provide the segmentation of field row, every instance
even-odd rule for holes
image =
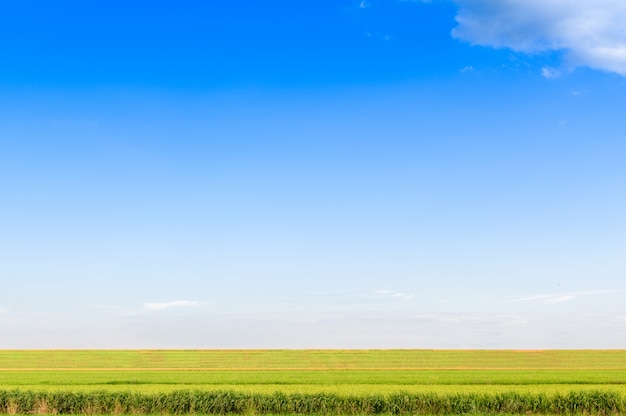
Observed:
[[[200,384],[181,385],[177,384],[116,384],[102,385],[98,384],[78,385],[55,385],[37,384],[29,385],[10,386],[11,390],[20,391],[52,392],[59,391],[88,392],[104,391],[111,392],[131,392],[146,394],[175,392],[181,389],[206,392],[229,391],[253,394],[272,394],[276,393],[293,394],[313,394],[326,393],[344,396],[357,395],[388,395],[400,392],[414,393],[459,394],[488,394],[514,392],[522,394],[567,394],[571,392],[585,392],[594,391],[611,392],[626,396],[626,384],[561,384],[539,385],[535,384],[523,385],[488,385],[484,384],[472,385],[403,385],[387,384],[383,385],[363,384],[339,385],[317,384],[217,384],[214,385]]]
[[[0,369],[10,370],[63,369],[199,369],[205,370],[216,369],[269,370],[273,369],[312,370],[425,370],[432,369],[467,370],[471,369],[532,370],[579,370],[626,369],[626,350],[597,351],[593,350],[553,350],[531,351],[497,350],[178,350],[129,350],[125,351],[99,350],[58,350],[20,351],[2,350],[0,354]]]
[[[304,385],[308,384],[333,386],[366,385],[378,386],[387,385],[413,386],[418,385],[537,385],[570,384],[620,385],[626,383],[626,370],[533,370],[525,371],[503,370],[456,370],[388,371],[337,370],[329,371],[248,371],[241,370],[231,371],[151,371],[147,370],[133,371],[106,370],[100,371],[13,371],[0,371],[0,385],[7,387],[50,385],[68,386],[147,385],[153,384],[186,386],[239,385]]]

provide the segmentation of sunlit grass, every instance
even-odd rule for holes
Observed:
[[[16,351],[0,351],[0,369],[186,369],[290,369],[327,370],[349,369],[353,370],[402,369],[547,369],[621,369],[626,370],[626,350],[551,350],[529,351],[497,350],[177,350],[133,350],[129,351],[109,350],[64,350]]]
[[[123,392],[128,391],[151,394],[151,393],[170,392],[181,390],[220,391],[234,391],[238,392],[270,394],[280,392],[288,394],[299,393],[307,394],[328,393],[343,395],[357,395],[390,394],[402,391],[410,393],[430,393],[445,394],[468,393],[501,393],[515,391],[521,393],[544,394],[565,394],[571,392],[600,391],[615,392],[626,395],[626,384],[607,384],[603,385],[589,384],[516,385],[461,385],[457,384],[443,385],[402,385],[390,384],[380,385],[364,384],[342,385],[312,384],[217,384],[213,385],[201,384],[182,385],[178,384],[140,384],[132,383],[115,384],[55,385],[39,384],[12,386],[11,389],[23,391],[78,391],[82,392],[97,391]]]
[[[180,390],[150,394],[133,392],[93,391],[4,391],[0,390],[0,412],[8,414],[22,413],[35,414],[128,414],[269,414],[377,415],[382,414],[411,415],[485,413],[495,415],[503,413],[528,414],[621,414],[626,408],[624,397],[616,393],[592,390],[572,392],[566,394],[524,393],[515,391],[484,393],[451,393],[447,394],[396,392],[389,394],[367,394],[345,395],[326,392],[314,393],[281,393],[265,394],[256,392]]]
[[[22,370],[0,371],[0,384],[4,386],[45,385],[81,386],[90,385],[146,385],[150,384],[188,386],[253,385],[319,385],[338,386],[365,385],[396,385],[405,387],[419,385],[435,386],[456,385],[548,385],[556,384],[619,385],[626,381],[626,370],[452,370],[328,370],[322,371],[300,370],[249,370],[213,371],[189,370],[185,371],[135,370],[112,370],[84,371],[75,369],[59,371],[50,370],[42,371],[26,371]]]
[[[95,400],[130,400],[128,395],[141,395],[131,400],[148,401],[159,410],[159,396],[171,401],[161,412],[177,409],[176,398],[214,394],[222,400],[226,391],[244,401],[240,406],[261,406],[262,412],[271,411],[282,396],[290,404],[285,411],[301,403],[307,410],[338,405],[342,413],[346,403],[382,403],[399,394],[406,394],[418,400],[430,397],[443,397],[440,410],[445,411],[447,397],[462,407],[465,400],[488,404],[500,396],[526,409],[528,401],[538,401],[542,406],[554,399],[557,406],[567,398],[595,403],[605,396],[622,404],[626,398],[626,351],[452,351],[396,350],[336,351],[246,350],[242,351],[0,351],[0,393],[12,391],[33,414],[68,400],[81,400],[82,406],[89,410],[90,396]],[[13,413],[10,400],[0,412]],[[142,413],[143,407],[131,403],[135,412]],[[374,411],[364,404],[365,413]],[[80,412],[83,407],[76,407],[72,412]]]

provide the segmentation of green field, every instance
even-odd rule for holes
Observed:
[[[338,351],[301,350],[175,351],[62,351],[0,351],[0,384],[3,388],[37,390],[61,389],[84,390],[127,390],[152,392],[184,389],[257,391],[312,392],[326,391],[351,394],[359,392],[424,391],[439,392],[462,391],[541,391],[550,392],[586,389],[608,389],[626,393],[626,351],[569,351],[557,350],[535,351],[508,351],[372,350]]]
[[[67,392],[86,394],[98,392],[145,394],[173,394],[182,390],[215,393],[227,391],[247,395],[330,395],[334,397],[388,396],[396,394],[477,395],[517,394],[554,396],[590,392],[612,392],[626,398],[626,351],[618,350],[601,351],[561,350],[532,351],[474,350],[205,350],[181,351],[164,350],[102,351],[60,351],[0,351],[0,389],[6,391],[62,393]],[[7,404],[3,412],[11,413]]]
[[[536,350],[527,351],[505,350],[125,350],[0,350],[0,369],[52,369],[56,370],[113,369],[163,369],[228,370],[232,369],[251,370],[286,370],[299,369],[322,370],[377,370],[381,369],[398,370],[484,369],[501,370],[505,369],[526,370],[587,370],[626,369],[626,350]]]

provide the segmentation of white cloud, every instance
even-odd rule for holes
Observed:
[[[396,299],[401,300],[406,300],[413,299],[415,295],[389,290],[378,290],[374,292],[379,295],[385,296]]]
[[[447,324],[526,324],[528,321],[523,317],[516,315],[484,314],[419,314],[414,317],[418,321],[426,323]]]
[[[542,68],[542,76],[546,78],[547,79],[554,79],[559,78],[562,74],[562,72],[558,69],[546,67]]]
[[[454,0],[460,6],[456,18],[458,25],[453,31],[453,36],[473,44],[501,48],[509,48],[513,50],[528,53],[535,53],[545,51],[563,51],[567,66],[573,67],[585,66],[626,75],[626,1],[620,0]],[[543,74],[547,77],[553,77],[558,72],[544,67]]]
[[[179,300],[175,301],[156,303],[144,303],[143,305],[144,309],[154,311],[159,311],[177,307],[195,307],[200,306],[200,303],[196,301]]]
[[[524,297],[518,297],[513,299],[509,301],[510,303],[521,302],[536,301],[540,301],[545,303],[554,304],[562,303],[577,299],[582,296],[587,296],[607,294],[615,293],[615,291],[609,290],[593,290],[589,291],[583,291],[563,293],[551,294],[543,294],[535,295]]]

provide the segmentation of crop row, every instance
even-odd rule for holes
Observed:
[[[446,395],[460,393],[473,394],[517,392],[523,394],[542,394],[553,395],[557,393],[566,394],[573,391],[608,391],[626,395],[626,384],[601,385],[597,384],[506,385],[487,384],[479,385],[388,385],[365,384],[343,385],[319,384],[230,384],[214,385],[192,384],[135,384],[131,383],[113,384],[57,385],[58,384],[6,385],[1,388],[28,391],[63,391],[86,392],[103,391],[120,392],[131,391],[144,394],[151,394],[164,393],[182,390],[219,391],[229,391],[253,394],[272,394],[276,392],[281,392],[287,394],[336,394],[344,396],[354,395],[358,396],[371,395],[386,395],[401,392],[415,394],[420,393],[434,393]]]
[[[150,384],[191,385],[252,385],[275,384],[280,385],[301,384],[350,385],[360,384],[379,385],[512,385],[592,384],[623,384],[626,379],[626,370],[477,370],[422,370],[416,371],[382,370],[369,371],[355,370],[335,370],[321,371],[299,370],[280,370],[178,371],[138,370],[42,370],[7,370],[0,367],[0,386],[7,388],[36,384],[77,386],[92,385],[141,385]]]
[[[0,390],[0,413],[8,414],[227,414],[373,415],[378,414],[402,415],[485,414],[547,414],[556,415],[589,414],[605,415],[610,414],[623,414],[626,410],[626,397],[614,392],[600,391],[573,392],[553,395],[510,392],[487,394],[468,393],[464,394],[400,393],[385,395],[360,395],[346,396],[328,393],[310,394],[286,393],[261,394],[227,391],[199,391],[183,390],[166,393],[148,394],[125,392],[98,391],[94,392]]]
[[[356,370],[427,370],[461,369],[587,370],[626,369],[626,350],[555,350],[533,351],[490,350],[201,350],[10,350],[0,350],[0,369],[28,370],[61,369],[125,369],[134,371],[142,369],[199,370],[260,370],[264,369],[321,370],[345,369]]]

